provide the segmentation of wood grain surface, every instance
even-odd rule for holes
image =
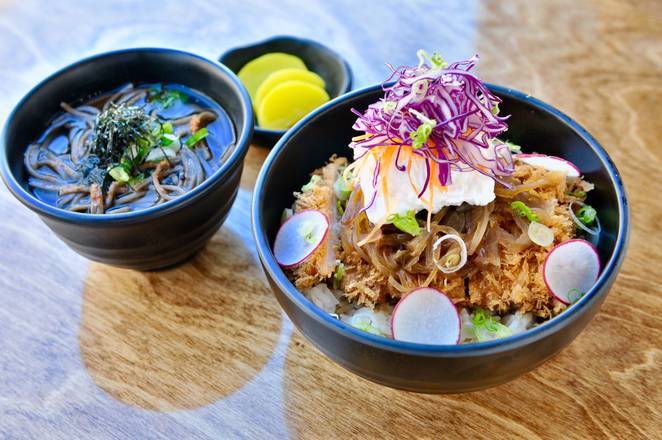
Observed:
[[[249,208],[253,183],[268,150],[252,147],[247,158],[240,193],[226,223],[200,255],[180,267],[160,272],[142,273],[90,263],[60,243],[40,220],[0,188],[0,438],[579,438],[662,438],[662,279],[661,275],[662,165],[662,7],[659,1],[539,1],[375,2],[373,8],[355,1],[216,2],[186,1],[47,2],[0,0],[0,120],[4,120],[19,98],[42,77],[85,55],[121,47],[160,46],[184,49],[212,58],[233,46],[284,33],[321,40],[346,56],[354,70],[356,87],[371,84],[385,78],[384,63],[412,63],[416,48],[439,49],[449,60],[480,53],[479,74],[486,80],[525,91],[546,101],[572,116],[603,144],[624,176],[632,214],[632,232],[628,254],[618,279],[597,317],[566,350],[533,372],[507,384],[486,391],[454,396],[428,396],[396,391],[359,379],[325,358],[299,334],[278,307],[259,265],[249,226]]]

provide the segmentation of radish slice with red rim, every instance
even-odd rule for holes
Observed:
[[[283,223],[277,234],[274,244],[273,250],[275,258],[280,265],[286,268],[290,268],[299,264],[308,258],[320,245],[324,240],[329,228],[329,222],[325,214],[317,210],[304,210],[293,215]]]
[[[565,304],[574,303],[590,289],[598,278],[600,271],[600,261],[596,248],[589,242],[579,239],[573,239],[561,243],[550,250],[543,264],[543,278],[548,289],[556,298]]]
[[[412,291],[400,300],[394,309],[391,322],[392,337],[397,340],[424,344],[447,345],[453,345],[459,342],[461,328],[460,319],[457,309],[451,300],[442,292],[432,288],[424,287]]]
[[[578,167],[572,163],[564,159],[559,157],[541,154],[517,154],[515,158],[530,165],[542,167],[550,171],[560,171],[565,172],[568,177],[579,177],[581,173]]]

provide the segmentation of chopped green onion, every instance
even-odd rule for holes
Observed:
[[[567,195],[578,198],[585,198],[587,194],[585,193],[587,192],[580,190],[579,190],[572,192],[568,192]]]
[[[333,288],[338,289],[342,280],[344,276],[345,272],[344,264],[340,262],[336,265],[333,275]]]
[[[341,173],[334,183],[334,192],[337,199],[341,201],[345,201],[348,200],[351,194],[352,190],[345,179],[342,173]]]
[[[533,212],[531,208],[524,203],[520,201],[513,201],[510,205],[511,209],[513,210],[515,214],[522,218],[526,218],[530,221],[534,221],[539,222],[539,217]]]
[[[174,132],[172,123],[168,122],[165,122],[167,123],[162,124],[162,132],[166,134],[173,134],[173,132]]]
[[[128,185],[132,188],[136,187],[139,184],[143,182],[146,177],[143,173],[138,173],[138,174],[130,178],[128,182]]]
[[[492,108],[492,114],[494,115],[498,115],[499,111],[499,106],[496,102]]]
[[[582,292],[577,289],[578,288],[574,288],[569,290],[567,296],[569,300],[570,303],[573,304],[575,303],[584,296],[586,292]]]
[[[522,152],[521,146],[514,143],[510,141],[506,140],[504,142],[511,152],[512,153],[518,154]]]
[[[159,122],[154,121],[149,125],[151,126],[151,130],[150,132],[151,138],[157,138],[161,135],[162,131],[162,126]],[[149,142],[151,140],[149,139],[145,139],[145,141]]]
[[[413,236],[417,236],[421,233],[421,229],[415,217],[415,213],[412,209],[403,215],[399,214],[393,214],[388,217],[387,221],[391,223],[400,230]]]
[[[301,187],[302,192],[307,192],[311,190],[321,181],[321,177],[318,175],[313,175],[308,183]]]
[[[576,214],[577,218],[584,224],[588,226],[592,225],[595,221],[597,216],[597,211],[592,207],[590,205],[584,204],[578,211]]]
[[[179,90],[174,89],[170,89],[164,90],[157,88],[151,88],[149,100],[158,102],[164,109],[171,107],[177,101],[186,102],[188,96],[183,92]]]
[[[336,200],[336,208],[339,215],[342,216],[344,215],[345,207],[344,209],[343,202],[340,200]]]
[[[191,148],[200,141],[208,136],[208,131],[206,127],[202,128],[197,131],[185,141],[186,147],[187,145],[190,149]]]
[[[479,342],[510,336],[512,334],[512,330],[508,327],[502,324],[493,316],[488,312],[482,309],[476,309],[471,319],[474,329],[475,334]]]
[[[301,226],[299,230],[299,234],[303,237],[306,242],[311,243],[315,243],[317,236],[317,230],[315,222],[309,221],[305,221]]]
[[[415,130],[411,132],[410,137],[412,141],[412,148],[417,149],[421,148],[427,141],[434,128],[437,124],[436,120],[427,118],[426,116],[419,112],[413,109],[409,111],[421,121],[421,125]]]
[[[434,69],[442,69],[447,67],[448,65],[438,52],[434,51],[431,57],[425,50],[421,49],[417,51],[417,56],[419,60],[419,68],[422,68],[426,64],[426,60],[430,62],[430,67]]]
[[[123,183],[130,182],[128,181],[132,178],[124,167],[120,165],[121,166],[116,166],[109,170],[109,174],[114,180],[118,182]]]
[[[388,113],[392,112],[396,109],[397,103],[394,101],[387,101],[383,103],[382,108],[384,112]]]
[[[174,140],[172,137],[166,136],[165,135],[160,138],[160,145],[164,147],[171,146],[169,145],[173,144]]]
[[[381,335],[381,332],[375,327],[371,325],[371,323],[364,321],[362,321],[354,325],[354,327],[363,331],[366,332],[376,335]]]
[[[159,162],[165,160],[170,161],[176,157],[177,153],[172,147],[156,147],[152,149],[145,159],[146,162]]]

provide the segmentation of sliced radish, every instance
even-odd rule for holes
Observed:
[[[451,345],[458,344],[461,330],[459,314],[454,304],[445,294],[438,290],[431,288],[424,287],[412,291],[400,300],[394,309],[391,322],[391,330],[393,339],[410,342],[426,344]]]
[[[285,268],[293,267],[299,264],[311,255],[319,246],[324,240],[329,228],[329,222],[325,214],[320,211],[314,210],[304,210],[293,215],[283,223],[277,234],[274,245],[274,255],[278,263]]]
[[[557,299],[566,304],[570,304],[590,289],[597,279],[600,271],[600,261],[596,248],[589,242],[579,239],[573,239],[561,243],[550,250],[543,264],[543,278],[548,289]]]
[[[561,171],[566,173],[568,177],[579,177],[581,173],[578,167],[572,163],[564,159],[559,157],[541,154],[518,154],[514,157],[530,165],[542,167],[550,171]]]

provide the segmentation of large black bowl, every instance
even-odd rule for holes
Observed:
[[[326,90],[330,97],[334,98],[350,90],[352,83],[352,73],[347,61],[336,52],[320,43],[307,39],[290,36],[276,36],[263,41],[232,49],[222,54],[219,60],[237,74],[244,65],[256,58],[267,53],[280,52],[291,54],[301,58],[309,69],[322,77],[326,84]],[[251,143],[263,146],[270,147],[287,131],[262,128],[256,123],[254,136]]]
[[[509,381],[533,369],[568,345],[582,330],[596,313],[612,285],[625,255],[629,226],[627,201],[621,178],[607,154],[589,134],[571,119],[545,103],[510,89],[496,86],[489,86],[503,101],[501,108],[505,114],[511,114],[507,138],[529,150],[561,156],[578,165],[588,180],[596,184],[589,201],[598,211],[603,228],[598,247],[603,269],[593,288],[565,313],[529,331],[500,340],[466,345],[438,346],[399,342],[363,332],[333,318],[313,305],[293,286],[275,260],[271,249],[280,221],[282,210],[293,203],[292,193],[309,180],[309,173],[323,164],[333,154],[351,157],[348,145],[351,137],[357,135],[351,128],[356,116],[349,111],[353,107],[362,111],[384,94],[379,85],[347,94],[318,109],[296,125],[279,141],[268,157],[258,177],[252,206],[253,228],[261,261],[277,299],[295,325],[318,349],[349,370],[370,380],[396,388],[429,393],[456,393],[481,389]]]
[[[89,259],[118,266],[144,270],[160,268],[175,264],[191,256],[203,247],[223,222],[236,196],[244,160],[252,133],[253,117],[248,95],[236,76],[228,69],[220,64],[186,52],[164,49],[129,49],[93,56],[67,67],[44,80],[22,99],[8,118],[0,142],[0,171],[5,184],[20,201],[38,214],[47,225],[74,250]],[[221,105],[227,112],[235,128],[236,141],[228,158],[214,174],[193,190],[172,201],[147,209],[130,213],[95,215],[66,211],[44,203],[33,196],[27,185],[28,176],[23,165],[23,157],[26,147],[39,137],[55,114],[60,112],[60,102],[76,102],[97,94],[110,91],[128,82],[139,83],[174,83],[184,85],[202,92]]]

